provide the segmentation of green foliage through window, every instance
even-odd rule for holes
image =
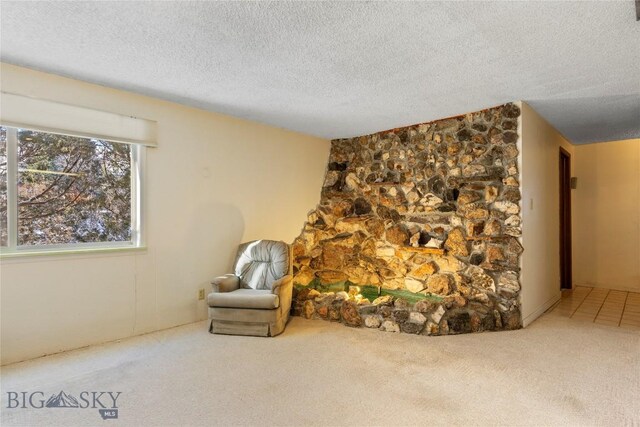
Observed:
[[[17,205],[16,234],[17,246],[51,245],[105,242],[126,242],[132,240],[132,147],[128,144],[35,131],[0,127],[0,219],[2,226],[2,244],[7,246],[7,138],[16,138],[16,201]]]
[[[0,246],[7,246],[8,242],[7,217],[7,140],[6,128],[0,126]]]

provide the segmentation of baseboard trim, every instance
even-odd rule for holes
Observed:
[[[583,287],[595,288],[612,290],[637,293],[640,292],[640,288],[636,286],[632,286],[620,285],[618,283],[614,284],[604,284],[584,282],[579,284],[573,284],[573,289],[578,286]]]
[[[533,312],[524,318],[523,319],[523,328],[525,328],[539,317],[551,307],[561,299],[561,292],[559,292],[543,304],[537,309]]]

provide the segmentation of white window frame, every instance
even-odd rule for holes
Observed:
[[[143,194],[143,172],[146,155],[146,146],[139,144],[130,144],[131,150],[131,240],[124,242],[97,242],[39,245],[18,245],[18,206],[17,183],[18,176],[17,151],[18,142],[17,129],[25,129],[32,130],[27,127],[17,127],[9,125],[0,124],[6,128],[7,132],[6,138],[7,142],[6,152],[7,156],[7,246],[0,247],[0,258],[7,258],[28,255],[48,255],[93,252],[105,252],[140,249],[145,249],[143,215],[144,211]],[[81,136],[58,132],[44,132],[72,136]],[[122,144],[123,142],[100,138],[109,142]]]

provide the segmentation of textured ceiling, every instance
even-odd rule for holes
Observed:
[[[115,87],[328,138],[349,137],[464,113],[515,100],[525,100],[574,143],[579,143],[640,137],[640,22],[636,22],[633,0],[613,2],[284,2],[0,2],[2,61]]]

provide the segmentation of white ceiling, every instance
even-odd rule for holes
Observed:
[[[0,54],[3,61],[144,94],[327,138],[355,136],[455,115],[521,99],[527,101],[574,143],[579,143],[640,137],[640,22],[636,22],[633,0],[613,2],[260,2],[0,2]]]

